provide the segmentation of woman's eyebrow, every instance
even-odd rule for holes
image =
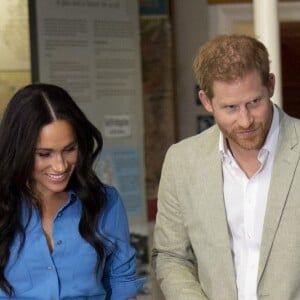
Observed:
[[[77,145],[77,140],[76,140],[74,141],[73,141],[67,145],[63,147],[63,149]],[[53,150],[52,148],[48,148],[38,147],[40,148],[36,148],[36,150],[50,151],[54,151]]]

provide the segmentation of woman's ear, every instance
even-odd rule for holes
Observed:
[[[198,94],[200,100],[202,104],[207,111],[211,113],[213,112],[213,109],[211,100],[207,97],[206,93],[202,90],[200,90]]]

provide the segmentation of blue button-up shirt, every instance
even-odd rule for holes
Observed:
[[[74,193],[70,191],[68,200],[58,212],[53,221],[52,236],[54,243],[54,250],[50,253],[38,211],[34,210],[26,231],[26,238],[24,246],[18,255],[19,241],[17,236],[11,248],[11,254],[6,268],[5,275],[16,291],[11,299],[43,299],[47,300],[62,299],[93,299],[102,300],[106,299],[117,300],[124,300],[136,296],[138,290],[142,285],[145,279],[137,279],[135,271],[135,250],[130,246],[128,224],[126,213],[118,192],[113,187],[106,187],[107,202],[99,223],[99,231],[104,237],[105,255],[102,265],[97,273],[95,268],[97,260],[96,250],[82,238],[78,230],[82,207],[81,202]],[[6,299],[9,297],[0,289],[0,299]],[[24,214],[24,223],[26,219]]]

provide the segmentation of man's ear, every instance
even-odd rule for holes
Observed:
[[[275,75],[272,73],[270,73],[269,78],[268,91],[270,99],[274,94],[275,86]]]
[[[202,90],[200,90],[198,94],[200,100],[202,104],[207,111],[211,113],[213,112],[212,104],[211,100],[207,97],[206,93]]]

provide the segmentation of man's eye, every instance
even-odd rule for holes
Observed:
[[[252,101],[248,104],[251,106],[257,106],[260,102],[261,99],[256,99]]]
[[[238,107],[235,105],[229,105],[225,106],[225,109],[229,111],[233,111],[237,109]]]

